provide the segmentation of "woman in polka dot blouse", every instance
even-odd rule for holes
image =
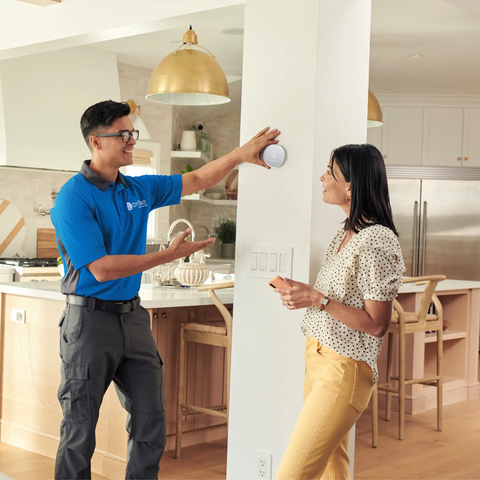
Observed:
[[[367,406],[377,377],[376,361],[391,319],[393,301],[400,285],[405,267],[391,211],[385,166],[381,153],[372,145],[343,145],[333,151],[327,170],[320,178],[323,188],[323,202],[341,207],[347,216],[344,226],[335,236],[327,251],[314,287],[303,283],[285,279],[291,289],[275,289],[285,307],[291,310],[306,308],[301,328],[307,338],[305,355],[306,369],[304,388],[304,404],[278,471],[276,480],[309,479],[350,479],[348,452],[349,431]]]

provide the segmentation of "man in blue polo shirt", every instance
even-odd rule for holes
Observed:
[[[129,105],[109,100],[93,105],[82,116],[80,124],[83,136],[92,153],[92,159],[84,162],[79,173],[65,184],[58,195],[51,216],[56,232],[57,242],[66,270],[61,287],[62,293],[66,295],[67,305],[60,321],[61,384],[57,393],[64,414],[55,471],[55,479],[91,479],[90,461],[95,448],[95,429],[102,399],[110,383],[114,381],[120,401],[128,413],[127,429],[129,434],[126,479],[157,479],[159,464],[166,443],[166,429],[163,396],[163,367],[151,330],[149,314],[141,305],[138,295],[143,271],[191,254],[210,245],[215,239],[198,242],[186,242],[190,229],[179,236],[163,251],[145,254],[148,212],[159,207],[179,204],[181,197],[215,185],[242,161],[269,168],[258,156],[266,146],[277,143],[278,130],[264,129],[243,146],[195,171],[184,175],[128,177],[119,172],[120,167],[132,164],[132,154],[138,135],[129,117]]]

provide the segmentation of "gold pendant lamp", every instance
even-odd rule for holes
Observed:
[[[153,102],[177,105],[216,105],[230,102],[228,85],[225,75],[215,58],[207,49],[198,45],[197,36],[190,26],[183,38],[183,44],[174,52],[162,59],[152,74],[146,99]],[[199,50],[193,46],[202,47],[206,52]]]
[[[383,125],[383,120],[381,108],[379,103],[377,99],[373,93],[368,89],[368,105],[367,124],[367,128],[380,126]]]

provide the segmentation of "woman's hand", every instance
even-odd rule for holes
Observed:
[[[301,282],[294,281],[284,277],[285,283],[292,286],[294,288],[288,289],[281,289],[275,288],[273,292],[279,293],[283,304],[285,306],[290,310],[305,308],[316,305],[319,305],[324,296],[318,291],[309,285]]]

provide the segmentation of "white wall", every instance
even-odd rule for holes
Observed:
[[[0,165],[57,169],[78,171],[83,161],[91,155],[79,131],[79,121],[85,107],[106,99],[120,101],[120,93],[116,57],[114,53],[99,50],[87,47],[74,48],[7,60],[0,62],[1,89],[0,94],[3,98],[3,110],[7,151],[0,159]]]
[[[370,1],[350,0],[342,2],[331,0],[304,0],[299,8],[287,0],[278,0],[273,8],[270,0],[246,0],[246,7],[241,132],[241,145],[266,125],[283,131],[280,139],[287,152],[287,161],[281,168],[268,171],[249,165],[241,165],[239,182],[242,186],[238,207],[235,302],[228,459],[227,478],[240,480],[257,477],[257,450],[273,453],[273,474],[277,469],[302,405],[304,362],[304,339],[299,327],[304,311],[288,312],[264,280],[247,277],[249,244],[294,246],[293,279],[310,283],[317,274],[321,258],[344,217],[340,209],[322,203],[319,176],[325,171],[331,150],[344,143],[365,143],[367,109]]]

